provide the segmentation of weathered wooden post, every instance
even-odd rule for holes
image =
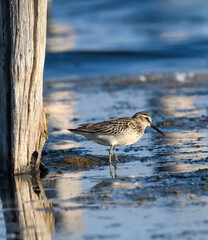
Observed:
[[[43,146],[45,142],[46,132],[46,121],[43,109],[42,91],[43,79],[43,70],[45,57],[47,10],[47,0],[0,0],[0,172],[14,174],[22,172],[29,172],[38,169]]]

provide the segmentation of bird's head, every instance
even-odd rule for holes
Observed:
[[[163,135],[165,134],[152,123],[152,120],[149,114],[145,112],[136,112],[138,113],[134,114],[132,118],[134,118],[140,121],[142,125],[143,124],[146,127],[151,127]]]

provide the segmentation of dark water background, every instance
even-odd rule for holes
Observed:
[[[86,77],[97,76],[130,75],[153,72],[196,71],[207,71],[208,65],[208,2],[205,0],[166,0],[141,0],[137,1],[133,0],[128,1],[122,0],[88,0],[70,1],[61,0],[54,1],[50,13],[48,50],[46,61],[45,77],[53,77],[58,76],[67,77],[72,75]]]

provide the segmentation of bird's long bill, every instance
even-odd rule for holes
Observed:
[[[154,129],[160,133],[164,136],[164,133],[153,124],[152,125],[152,122],[150,126]]]

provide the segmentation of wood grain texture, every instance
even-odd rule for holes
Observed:
[[[1,122],[1,129],[4,133],[0,143],[1,147],[0,154],[11,163],[10,172],[14,173],[27,172],[33,169],[38,169],[42,148],[44,144],[46,135],[46,121],[43,109],[42,91],[43,79],[43,70],[45,57],[47,10],[47,0],[11,0],[6,4],[6,0],[2,0],[1,5],[5,8],[1,10],[6,14],[9,19],[9,27],[3,18],[0,22],[7,31],[7,38],[9,41],[2,41],[6,45],[7,51],[1,59],[6,59],[9,64],[9,69],[6,76],[5,69],[1,69],[2,84],[6,90],[1,90],[1,99],[3,98],[4,105],[7,110],[7,116],[5,116],[5,122]],[[5,166],[0,170],[4,172],[8,171],[8,166],[4,163]],[[8,61],[5,56],[9,57]],[[6,135],[9,139],[6,140]],[[4,49],[6,47],[2,45]]]

